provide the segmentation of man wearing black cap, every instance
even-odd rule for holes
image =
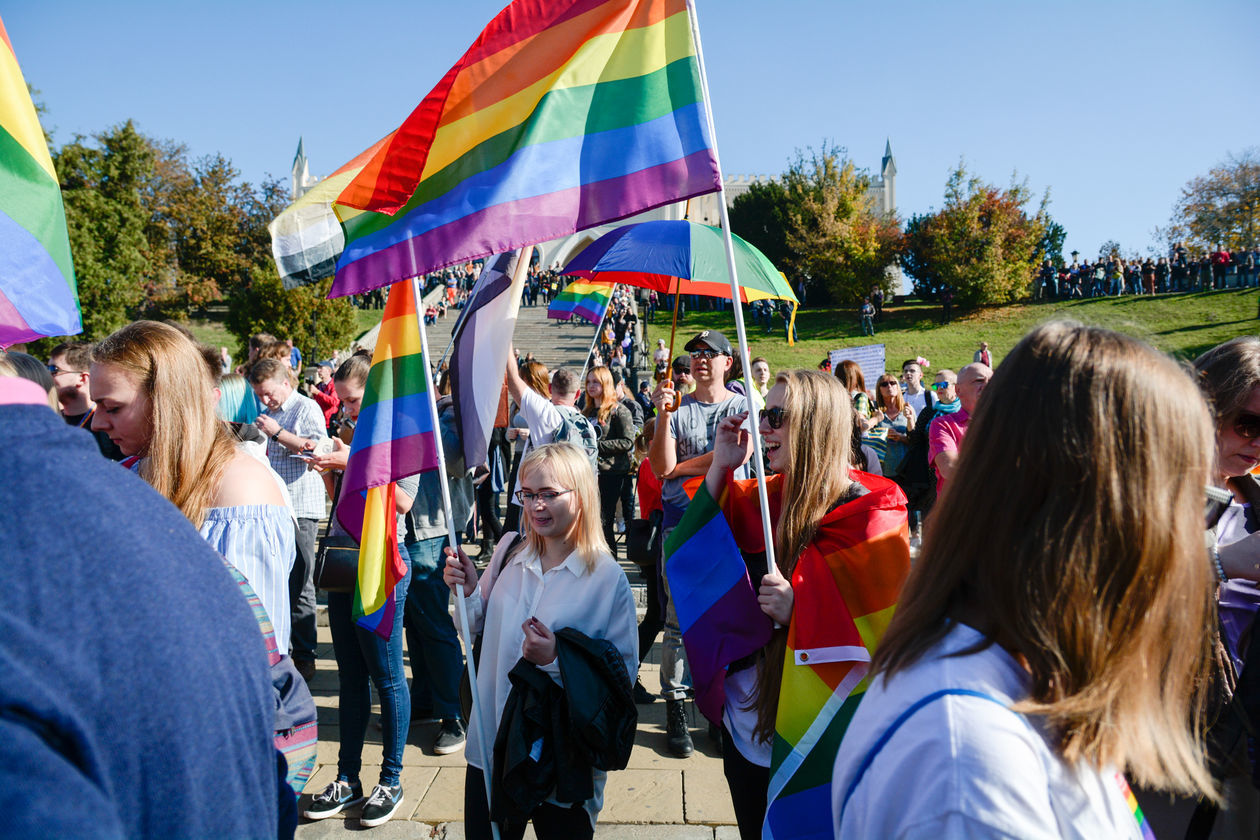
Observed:
[[[688,353],[675,358],[671,365],[671,377],[674,384],[674,390],[679,394],[685,396],[692,393],[695,389],[696,385],[691,369],[691,358]]]
[[[686,479],[706,473],[711,460],[716,427],[720,420],[746,410],[746,399],[725,387],[725,373],[733,365],[732,348],[726,337],[716,330],[704,330],[684,345],[689,354],[689,376],[694,382],[694,392],[683,397],[677,412],[663,413],[674,401],[676,384],[667,380],[658,385],[651,398],[657,409],[669,422],[658,422],[649,450],[649,457],[653,471],[662,477],[663,528],[665,538],[681,519],[689,500],[683,485]],[[672,602],[668,600],[669,588],[666,580],[665,627],[660,670],[663,696],[667,702],[667,744],[672,754],[685,758],[693,752],[684,705],[688,690],[685,659],[677,615]],[[674,376],[680,375],[679,360],[674,361]],[[663,560],[657,565],[663,571]]]

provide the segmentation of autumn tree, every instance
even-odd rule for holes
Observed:
[[[938,212],[915,216],[907,223],[901,265],[913,279],[916,293],[932,298],[945,286],[952,287],[957,304],[1005,303],[1027,295],[1037,267],[1047,250],[1048,194],[1034,214],[1025,209],[1032,197],[1025,183],[1013,183],[1003,190],[967,173],[961,162],[947,180],[944,205]]]
[[[273,264],[269,270],[256,273],[248,284],[236,290],[229,299],[229,312],[225,324],[245,347],[250,335],[265,331],[281,338],[292,338],[307,359],[330,356],[334,349],[346,346],[353,337],[356,326],[355,310],[347,298],[328,299],[327,295],[332,283],[332,278],[289,290],[285,289]]]
[[[799,151],[782,178],[767,185],[756,185],[736,200],[732,215],[732,230],[762,248],[776,265],[794,278],[803,279],[808,289],[822,293],[832,301],[844,304],[856,303],[876,285],[893,292],[887,269],[896,262],[902,236],[897,218],[881,213],[870,190],[872,180],[867,172],[856,167],[842,148],[825,143],[820,150]]]
[[[1239,154],[1231,154],[1206,175],[1195,177],[1184,186],[1168,228],[1160,232],[1171,244],[1180,241],[1196,251],[1209,252],[1221,247],[1231,251],[1254,247],[1260,240],[1260,147],[1252,147]]]

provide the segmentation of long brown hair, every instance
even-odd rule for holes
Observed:
[[[1205,405],[1189,378],[1171,361],[1140,341],[1102,329],[1060,322],[1034,328],[1006,358],[981,398],[964,439],[956,472],[932,515],[923,550],[902,593],[895,615],[873,659],[873,672],[891,676],[915,662],[948,633],[956,617],[975,615],[981,632],[1023,659],[1031,676],[1029,696],[1015,711],[1043,718],[1064,762],[1129,768],[1144,785],[1216,795],[1204,762],[1201,719],[1212,624],[1212,576],[1203,541],[1203,490],[1213,458],[1211,426]]]
[[[782,478],[779,515],[774,529],[776,560],[780,575],[790,581],[799,557],[813,538],[822,519],[843,495],[850,483],[849,465],[853,411],[850,398],[838,379],[822,372],[806,370],[789,370],[778,374],[774,384],[784,386],[783,406],[788,435],[789,460]],[[773,735],[786,648],[787,630],[776,630],[757,665],[757,692],[754,704],[757,714],[756,736],[766,741]]]
[[[115,332],[94,348],[94,363],[113,365],[135,379],[150,401],[152,434],[139,469],[140,475],[179,509],[195,526],[200,527],[225,470],[236,453],[235,440],[225,424],[217,417],[211,377],[201,350],[179,330],[154,321],[137,321]]]
[[[892,415],[900,414],[906,406],[906,402],[898,380],[893,376],[886,374],[878,379],[876,386],[876,406],[881,410]],[[884,392],[881,387],[887,381],[898,385],[898,389],[891,401],[885,397]]]
[[[611,373],[607,368],[601,365],[591,368],[587,373],[587,378],[594,376],[599,382],[601,386],[601,395],[597,404],[592,398],[587,391],[583,413],[588,417],[595,418],[601,426],[606,426],[610,415],[620,402]]]
[[[866,392],[865,383],[861,368],[857,363],[851,360],[843,360],[834,372],[836,378],[843,382],[849,393],[856,392]]]

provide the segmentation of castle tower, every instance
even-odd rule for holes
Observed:
[[[320,179],[310,177],[308,162],[304,152],[304,146],[302,138],[300,138],[291,171],[291,200],[295,201],[299,198],[315,183]]]
[[[896,212],[895,185],[896,168],[895,161],[891,148],[890,140],[886,139],[886,149],[881,164],[880,178],[882,183],[881,209],[884,214],[891,214]]]

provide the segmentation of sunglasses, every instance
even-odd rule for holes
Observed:
[[[1233,431],[1240,437],[1247,440],[1253,440],[1260,436],[1260,416],[1249,413],[1241,413],[1233,420]]]
[[[759,413],[759,419],[767,423],[771,429],[780,429],[784,422],[786,415],[785,410],[781,406],[768,409],[762,409]]]
[[[933,390],[944,390],[949,388],[952,383],[944,382],[934,383],[931,386]]]
[[[884,388],[890,388],[899,386],[898,382],[894,381],[879,382],[879,387]]]
[[[718,351],[710,349],[699,349],[688,352],[692,359],[702,359],[707,360],[712,359],[723,354]]]
[[[61,373],[66,373],[79,374],[86,373],[82,371],[62,369],[54,364],[48,364],[47,368],[52,375],[55,376]]]

